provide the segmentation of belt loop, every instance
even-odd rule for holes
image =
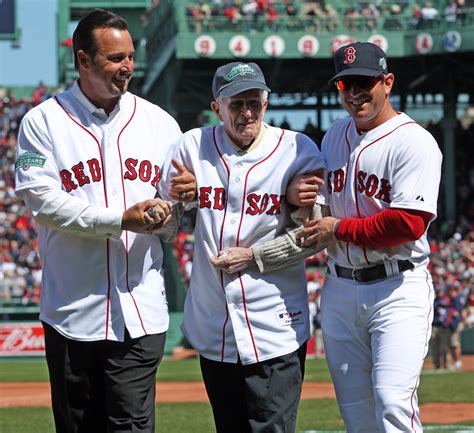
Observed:
[[[399,273],[398,260],[393,258],[392,259],[388,259],[384,260],[384,264],[387,276],[389,278],[395,275],[398,275]]]
[[[338,277],[335,265],[335,261],[332,259],[328,257],[327,262],[329,270],[331,275],[335,277]]]

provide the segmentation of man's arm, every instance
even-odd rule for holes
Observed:
[[[261,273],[265,273],[293,265],[307,258],[324,249],[328,245],[316,242],[309,246],[305,247],[298,236],[304,226],[299,226],[272,240],[250,248],[232,247],[220,252],[219,255],[211,258],[211,263],[218,268],[226,272],[231,273],[242,271],[248,267],[256,265]],[[329,213],[329,207],[317,205],[312,208],[312,218],[321,217]]]

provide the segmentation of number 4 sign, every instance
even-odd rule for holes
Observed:
[[[245,57],[249,53],[251,46],[249,39],[242,35],[233,36],[229,42],[229,50],[233,56],[238,57]]]

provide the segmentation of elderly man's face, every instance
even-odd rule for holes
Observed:
[[[264,114],[268,105],[268,101],[266,98],[266,92],[259,89],[251,89],[228,98],[220,97],[211,103],[211,107],[221,121],[223,122],[225,131],[234,142],[240,147],[244,149],[251,145],[257,137],[261,129]]]

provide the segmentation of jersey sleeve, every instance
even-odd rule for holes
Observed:
[[[393,175],[391,180],[392,194],[391,208],[422,210],[436,216],[437,210],[437,203],[441,173],[442,155],[434,138],[425,130],[416,124],[407,134],[405,138],[397,149],[397,154],[393,166]]]
[[[55,159],[54,144],[48,134],[44,113],[39,110],[33,110],[26,115],[21,124],[18,137],[17,156],[15,167],[16,186],[15,191],[17,196],[23,200],[31,211],[34,217],[40,224],[57,230],[84,237],[107,238],[107,237],[120,238],[122,211],[94,205],[67,193],[63,190],[59,172],[60,171]]]
[[[169,194],[169,190],[171,183],[171,179],[178,174],[176,169],[171,162],[173,159],[178,161],[194,174],[194,171],[188,149],[189,145],[193,140],[193,136],[189,132],[181,136],[170,149],[168,153],[162,168],[162,174],[158,189],[159,195],[165,200],[177,203],[175,199],[171,198]],[[186,211],[193,204],[188,204],[185,207]]]
[[[305,134],[297,133],[296,136],[297,154],[295,162],[293,166],[294,173],[293,176],[297,175],[313,173],[317,171],[318,176],[325,180],[327,176],[327,165],[324,156],[316,144],[307,136]],[[321,186],[316,202],[321,205],[325,205],[328,204],[328,193],[326,184]]]

